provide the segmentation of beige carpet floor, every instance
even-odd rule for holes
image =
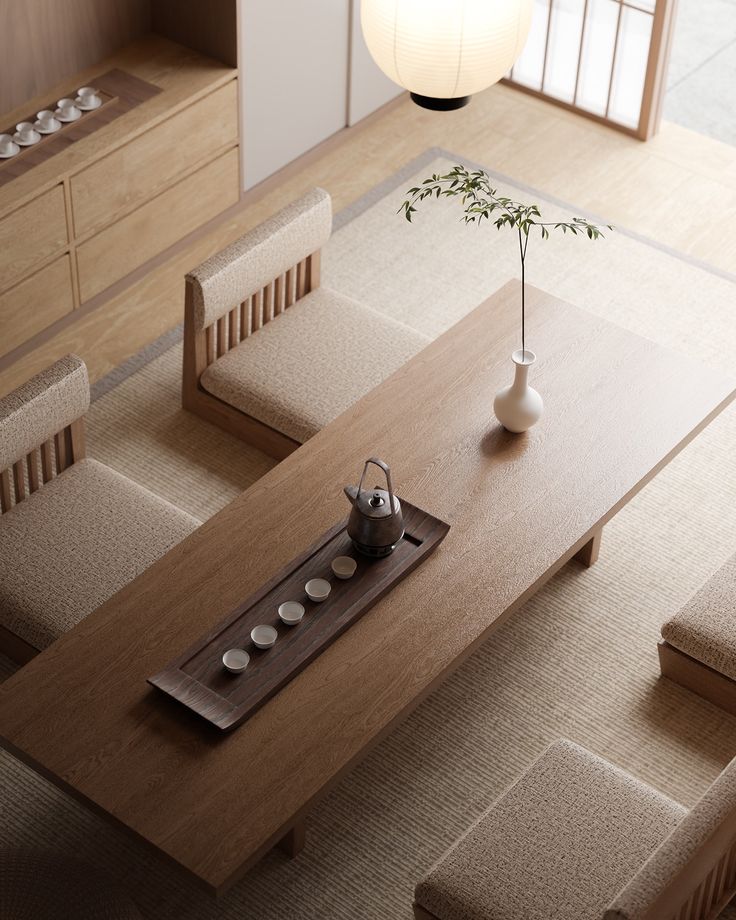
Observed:
[[[659,626],[736,548],[736,411],[725,412],[607,526],[600,562],[589,571],[572,562],[382,744],[313,813],[307,850],[295,862],[273,852],[218,904],[188,881],[7,755],[0,755],[0,826],[4,842],[43,845],[77,853],[106,868],[127,885],[147,918],[198,920],[242,918],[325,920],[409,918],[413,885],[420,874],[549,742],[563,735],[612,760],[686,805],[692,804],[736,752],[736,719],[658,677],[656,648]],[[396,213],[407,186],[461,158],[431,151],[338,217],[324,261],[324,282],[436,336],[517,272],[513,238],[485,226],[482,231],[461,225],[452,202],[431,206],[409,227]],[[530,243],[528,273],[530,281],[636,332],[733,374],[736,349],[736,281],[620,231],[601,242],[564,238]],[[134,361],[100,385],[89,415],[89,452],[201,518],[211,515],[271,467],[272,461],[179,409],[180,345],[168,342],[150,362]],[[538,202],[550,216],[571,212],[548,196],[498,180],[509,195]]]

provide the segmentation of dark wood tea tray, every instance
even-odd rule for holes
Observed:
[[[84,112],[79,120],[63,123],[58,131],[42,137],[36,144],[22,148],[15,156],[0,160],[0,186],[19,176],[102,127],[161,92],[160,87],[119,69],[113,69],[90,80],[98,91],[102,104],[96,109]],[[0,132],[13,135],[16,126],[9,126]],[[56,101],[50,101],[43,107],[52,110],[56,109]],[[29,113],[24,120],[35,122],[36,113]]]
[[[449,530],[449,525],[403,500],[405,535],[391,554],[381,559],[371,559],[356,552],[346,532],[347,520],[337,524],[240,605],[214,629],[148,681],[223,731],[230,730],[242,723],[302,670],[428,556],[441,542]],[[250,654],[250,661],[245,671],[237,675],[227,672],[222,665],[222,656],[229,648],[243,648]],[[273,625],[279,635],[274,646],[266,650],[257,650],[250,638],[250,631],[258,624]],[[280,604],[291,599],[305,606],[305,615],[299,624],[291,627],[282,623],[277,612]],[[305,594],[305,583],[312,578],[326,578],[333,588],[327,599],[320,603],[310,601]],[[355,574],[349,580],[340,580],[331,571],[331,560],[340,555],[352,556],[358,562]]]

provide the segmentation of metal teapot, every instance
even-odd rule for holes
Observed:
[[[389,465],[379,459],[370,457],[365,463],[359,486],[345,486],[344,491],[352,505],[352,510],[349,517],[347,531],[357,550],[366,555],[376,558],[387,556],[392,552],[404,534],[403,517],[399,500],[394,496]],[[388,492],[377,487],[372,490],[363,490],[363,483],[370,463],[378,466],[385,473]]]

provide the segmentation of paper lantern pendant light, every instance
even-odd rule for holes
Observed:
[[[375,62],[388,77],[409,91],[416,104],[433,109],[455,109],[467,104],[471,95],[493,84],[508,72],[522,50],[530,28],[533,0],[361,0],[361,24],[366,43]]]

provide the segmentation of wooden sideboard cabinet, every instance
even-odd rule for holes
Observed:
[[[74,95],[78,86],[95,85],[95,78],[117,68],[158,88],[159,92],[30,169],[0,185],[0,360],[92,309],[104,309],[108,290],[146,270],[146,264],[240,201],[237,70],[152,33],[0,118],[0,130],[25,119],[43,108],[54,108],[55,99]]]

